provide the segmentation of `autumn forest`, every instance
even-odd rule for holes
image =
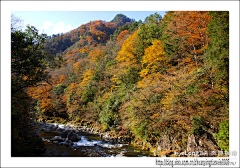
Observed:
[[[112,137],[129,137],[132,144],[143,147],[158,156],[174,156],[174,151],[218,150],[229,151],[229,16],[229,12],[190,11],[168,11],[163,18],[157,13],[150,15],[143,21],[136,21],[121,14],[116,15],[110,22],[100,20],[92,21],[66,33],[49,36],[39,34],[37,29],[30,26],[24,31],[16,30],[12,22],[11,33],[11,83],[12,155],[30,155],[35,152],[30,150],[31,146],[39,143],[42,139],[29,136],[31,129],[31,122],[59,123],[65,124],[70,123],[81,127],[85,126],[97,129],[100,132],[107,133]],[[193,138],[197,147],[193,148]]]

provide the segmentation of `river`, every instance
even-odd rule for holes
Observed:
[[[127,144],[112,144],[101,139],[99,135],[90,134],[82,132],[77,132],[78,136],[80,140],[74,142],[73,141],[71,145],[67,146],[62,143],[64,142],[57,143],[50,140],[56,136],[60,137],[61,136],[61,132],[71,129],[72,128],[67,127],[62,124],[58,124],[56,123],[54,124],[41,124],[39,128],[40,132],[40,136],[44,142],[45,146],[46,144],[46,149],[45,153],[40,155],[40,156],[45,157],[149,157],[154,155],[150,152],[146,150],[142,150],[141,148],[134,147],[133,145]],[[52,125],[57,125],[58,129],[58,131],[52,131],[52,129],[48,129],[48,128],[54,126]]]

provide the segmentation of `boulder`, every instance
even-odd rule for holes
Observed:
[[[53,137],[50,141],[54,143],[64,142],[62,141],[66,140],[60,136],[57,136]]]
[[[56,126],[52,127],[53,132],[54,131],[57,131],[59,129],[58,126]]]
[[[57,128],[56,132],[57,131],[62,133],[62,132],[65,130],[61,128]]]
[[[66,127],[74,127],[75,125],[68,122],[66,125]]]
[[[162,151],[169,150],[172,148],[170,138],[169,140],[169,136],[165,135],[163,136],[159,139],[157,143],[157,147],[158,151]]]
[[[75,133],[71,131],[72,132],[69,132],[67,136],[67,140],[70,140],[74,142],[79,141],[81,138]]]
[[[73,142],[70,140],[64,140],[66,141],[59,143],[66,146],[70,146],[73,145]]]
[[[52,143],[56,144],[60,143],[57,141],[51,141]]]
[[[67,138],[68,134],[68,132],[66,131],[64,132],[62,132],[61,135],[62,138]]]

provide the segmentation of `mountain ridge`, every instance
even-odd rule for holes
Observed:
[[[99,20],[91,21],[85,24],[83,24],[77,28],[65,33],[57,34],[53,34],[52,36],[48,36],[48,38],[45,47],[47,52],[52,52],[55,54],[64,52],[66,49],[75,43],[81,40],[82,40],[77,47],[81,47],[85,45],[89,42],[93,43],[95,45],[101,43],[106,43],[106,41],[110,39],[110,35],[112,35],[116,29],[117,29],[121,26],[126,25],[130,25],[132,24],[134,19],[131,19],[122,14],[117,14],[112,21],[108,22],[101,20]],[[116,17],[118,19],[114,21],[113,21]],[[132,22],[127,22],[130,21]]]

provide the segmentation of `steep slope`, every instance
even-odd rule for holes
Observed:
[[[110,23],[98,20],[80,26],[80,27],[67,33],[60,35],[54,35],[49,39],[45,45],[47,51],[52,51],[58,58],[61,63],[62,61],[62,66],[53,66],[49,71],[50,78],[49,82],[42,85],[32,92],[31,93],[37,102],[36,115],[41,118],[46,116],[53,117],[61,117],[67,119],[76,119],[75,112],[77,116],[82,114],[78,111],[89,102],[93,101],[95,95],[96,89],[90,89],[90,91],[82,92],[80,88],[84,89],[87,85],[94,74],[96,74],[97,82],[106,78],[103,73],[107,62],[115,59],[117,52],[120,48],[121,44],[124,40],[123,38],[125,35],[121,34],[121,40],[115,41],[108,41],[111,37],[115,39],[124,30],[128,30],[132,32],[137,28],[138,24],[137,22],[120,27],[115,23]],[[108,55],[109,58],[106,57],[112,46],[116,46],[116,43],[119,43],[114,56]],[[98,62],[103,62],[101,68]],[[71,100],[75,99],[74,104]]]
[[[45,46],[48,52],[49,51],[53,51],[54,53],[55,54],[63,52],[63,51],[77,42],[79,42],[78,43],[77,47],[81,47],[86,45],[91,46],[95,46],[100,43],[104,43],[108,40],[110,35],[118,28],[117,24],[113,23],[109,23],[104,21],[99,20],[95,20],[97,21],[90,22],[86,24],[82,25],[76,29],[64,34],[59,35],[61,34],[53,35],[52,37],[50,36]]]

